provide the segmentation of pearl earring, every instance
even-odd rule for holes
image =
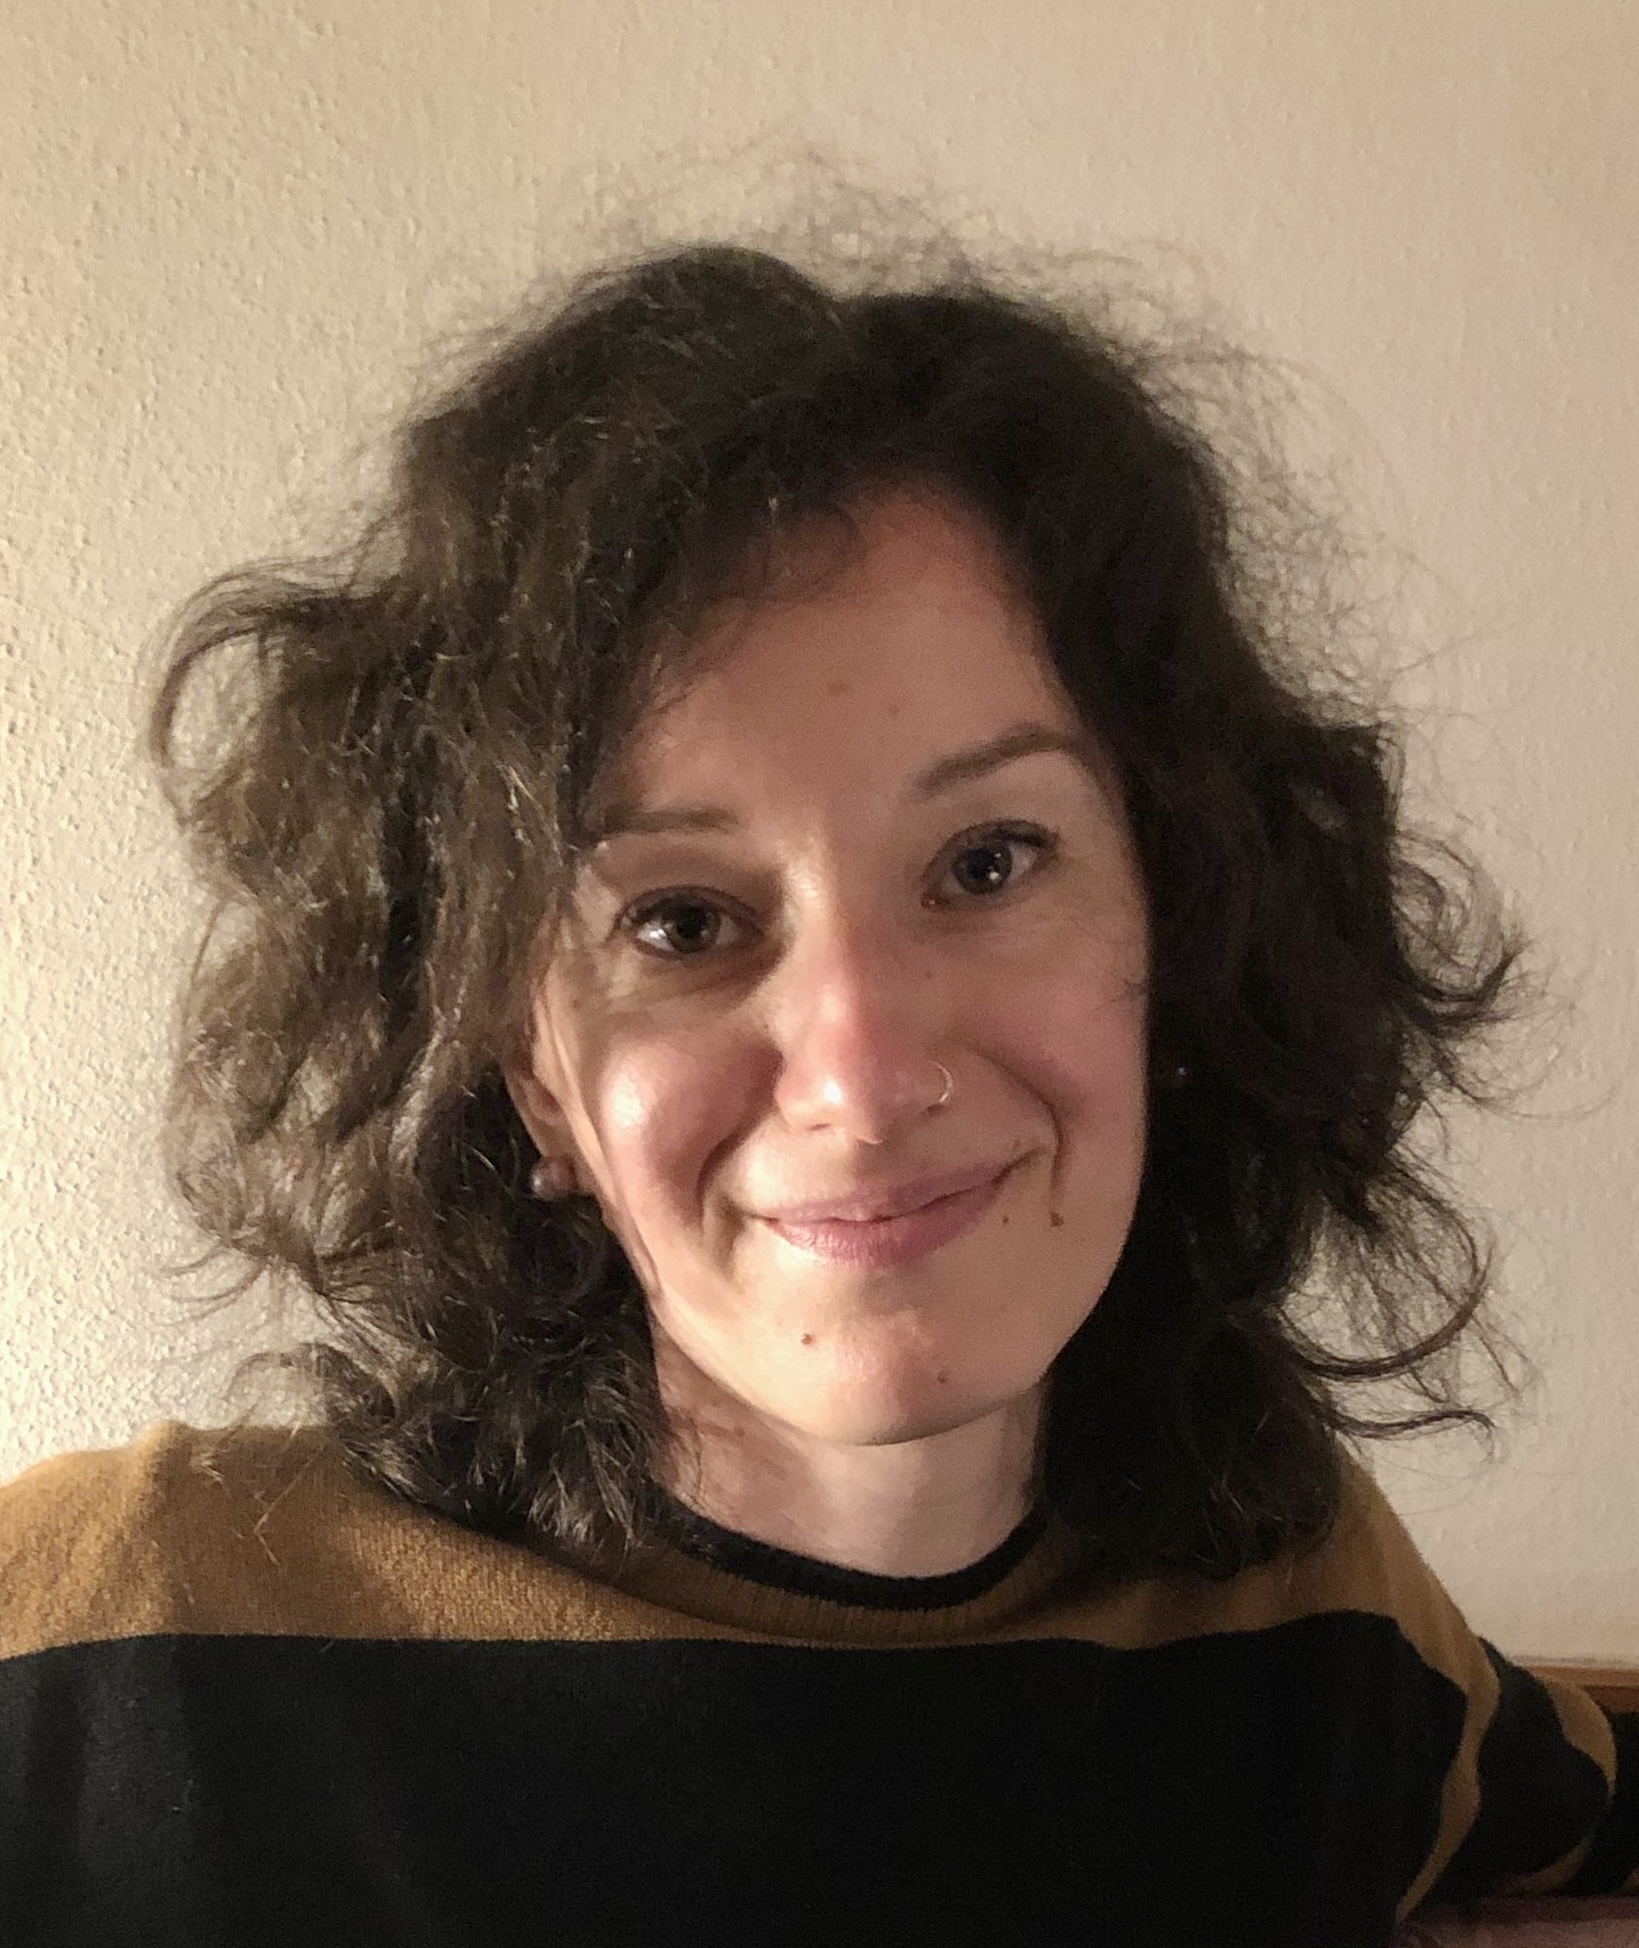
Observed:
[[[531,1169],[529,1179],[530,1189],[537,1198],[548,1201],[573,1194],[577,1186],[575,1166],[573,1160],[565,1156],[543,1157]]]

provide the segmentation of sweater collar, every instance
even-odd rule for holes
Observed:
[[[893,1645],[958,1641],[1022,1622],[1060,1585],[1084,1552],[1080,1539],[1041,1501],[997,1548],[967,1568],[933,1577],[895,1577],[844,1567],[776,1547],[716,1524],[669,1496],[663,1496],[665,1541],[619,1581],[631,1593],[732,1631],[817,1642]]]

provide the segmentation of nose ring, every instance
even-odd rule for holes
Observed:
[[[943,1079],[943,1092],[930,1107],[935,1109],[943,1108],[951,1099],[954,1087],[953,1079],[949,1071],[942,1063],[934,1062]]]

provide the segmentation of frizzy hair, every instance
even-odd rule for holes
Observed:
[[[1038,609],[1060,678],[1118,769],[1151,910],[1151,1134],[1138,1211],[1114,1280],[1053,1368],[1044,1491],[1116,1570],[1227,1574],[1325,1534],[1340,1498],[1339,1439],[1482,1415],[1459,1399],[1450,1352],[1485,1327],[1486,1249],[1412,1143],[1414,1122],[1453,1092],[1481,1098],[1472,1051],[1511,1006],[1520,945],[1477,868],[1403,831],[1395,730],[1326,675],[1326,643],[1295,644],[1280,594],[1299,567],[1249,543],[1237,475],[1175,397],[1160,363],[1082,304],[1044,300],[959,267],[913,285],[822,283],[768,253],[709,245],[615,265],[515,332],[403,432],[392,490],[374,525],[341,565],[245,571],[208,587],[178,621],[151,724],[154,757],[218,904],[188,985],[169,1125],[175,1182],[207,1237],[249,1269],[314,1295],[327,1329],[295,1354],[325,1421],[367,1475],[457,1520],[604,1571],[656,1536],[667,1443],[641,1290],[590,1199],[530,1197],[531,1149],[501,1079],[522,1022],[521,974],[586,845],[598,783],[667,672],[667,645],[781,533],[903,483],[954,494],[990,524]],[[1392,1379],[1411,1393],[1396,1413],[1366,1412],[1359,1384]]]

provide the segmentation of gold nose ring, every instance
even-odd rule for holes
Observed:
[[[931,1106],[935,1109],[944,1107],[951,1099],[954,1087],[953,1079],[949,1071],[942,1063],[934,1062],[943,1079],[943,1092]]]

